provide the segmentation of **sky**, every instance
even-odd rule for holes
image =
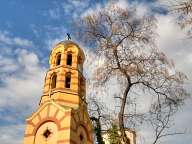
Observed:
[[[84,16],[100,8],[105,7],[107,0],[33,0],[29,1],[23,0],[1,0],[0,3],[0,133],[1,131],[0,140],[4,144],[18,144],[22,143],[25,126],[25,118],[31,115],[32,112],[36,110],[43,90],[43,82],[46,71],[49,67],[48,60],[51,49],[56,43],[62,40],[66,40],[66,33],[71,33],[72,39],[75,38],[75,33],[74,28],[75,22]],[[185,73],[188,77],[186,84],[187,89],[192,91],[192,40],[186,37],[186,31],[181,29],[176,23],[176,19],[174,14],[167,13],[161,1],[149,0],[137,0],[132,1],[120,0],[115,2],[122,7],[132,4],[136,6],[139,14],[147,12],[154,14],[157,19],[157,30],[158,36],[157,41],[157,45],[168,57],[174,61],[176,69]],[[191,124],[192,118],[191,112],[192,106],[192,100],[188,99],[185,106],[181,108],[175,118],[175,129],[181,130],[185,130],[187,134],[164,139],[163,143],[172,144],[192,144],[192,128]],[[84,69],[86,73],[91,73],[91,68],[86,63]],[[149,132],[143,130],[144,134],[149,136]],[[83,48],[85,52],[90,48]],[[75,39],[76,43],[82,43]]]

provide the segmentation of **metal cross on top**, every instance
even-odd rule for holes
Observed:
[[[71,40],[71,37],[69,33],[67,33],[68,40]]]

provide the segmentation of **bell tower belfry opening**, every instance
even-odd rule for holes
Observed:
[[[84,54],[82,50],[75,42],[69,41],[63,41],[59,43],[52,49],[49,60],[50,67],[46,74],[44,83],[44,87],[43,94],[40,101],[38,110],[34,113],[30,117],[26,119],[27,126],[26,127],[24,139],[24,144],[82,144],[93,144],[93,140],[92,135],[93,132],[91,122],[88,115],[86,101],[85,103],[86,93],[86,85],[85,79],[83,75],[83,65],[85,58]]]

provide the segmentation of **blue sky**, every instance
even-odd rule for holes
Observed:
[[[24,38],[33,43],[33,46],[31,50],[35,50],[38,56],[42,59],[41,62],[45,62],[48,58],[47,56],[50,50],[50,47],[48,47],[48,40],[59,39],[66,39],[66,33],[74,33],[73,28],[74,30],[74,22],[79,19],[79,16],[87,10],[91,8],[95,8],[98,5],[103,6],[106,2],[106,0],[76,0],[72,1],[68,0],[62,1],[64,0],[40,0],[42,1],[36,0],[31,1],[17,0],[9,0],[11,1],[2,0],[0,7],[0,31],[3,33],[8,33],[8,37],[17,37]],[[45,64],[47,63],[42,63]]]
[[[75,38],[74,24],[81,16],[93,11],[99,7],[104,7],[108,0],[26,0],[1,0],[0,5],[0,83],[0,132],[3,133],[0,137],[0,141],[4,144],[18,144],[22,142],[25,123],[25,118],[31,114],[37,107],[40,97],[42,93],[43,81],[45,73],[48,68],[48,56],[53,45],[60,40],[65,40],[67,32],[72,34],[72,39]],[[158,24],[157,33],[158,31],[159,36],[157,40],[157,44],[169,57],[175,61],[176,68],[184,72],[188,75],[189,79],[187,86],[190,90],[192,86],[191,83],[192,77],[191,70],[192,58],[191,41],[185,38],[185,32],[180,29],[175,23],[175,20],[173,15],[168,14],[162,6],[154,0],[140,0],[136,1],[130,1],[129,3],[134,3],[139,10],[140,13],[148,11],[157,16]],[[178,122],[178,129],[187,126],[192,117],[189,117],[192,102],[188,100],[187,106],[182,109],[180,115],[177,117],[184,116],[186,125],[181,122],[183,119],[176,118],[176,122]],[[181,144],[181,137],[175,140],[173,139],[168,139],[168,144]],[[191,134],[191,128],[189,128],[189,134],[185,136],[186,142],[192,141]],[[128,4],[127,0],[121,0],[117,3],[121,6]]]

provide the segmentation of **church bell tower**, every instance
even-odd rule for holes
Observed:
[[[93,132],[91,122],[88,115],[86,100],[86,92],[85,90],[86,86],[85,79],[83,75],[83,63],[85,59],[84,53],[80,47],[75,43],[71,41],[67,40],[59,43],[52,49],[49,60],[50,67],[45,76],[43,95],[42,96],[37,111],[33,113],[30,117],[26,119],[26,124],[27,122],[24,138],[24,144],[93,144]]]

